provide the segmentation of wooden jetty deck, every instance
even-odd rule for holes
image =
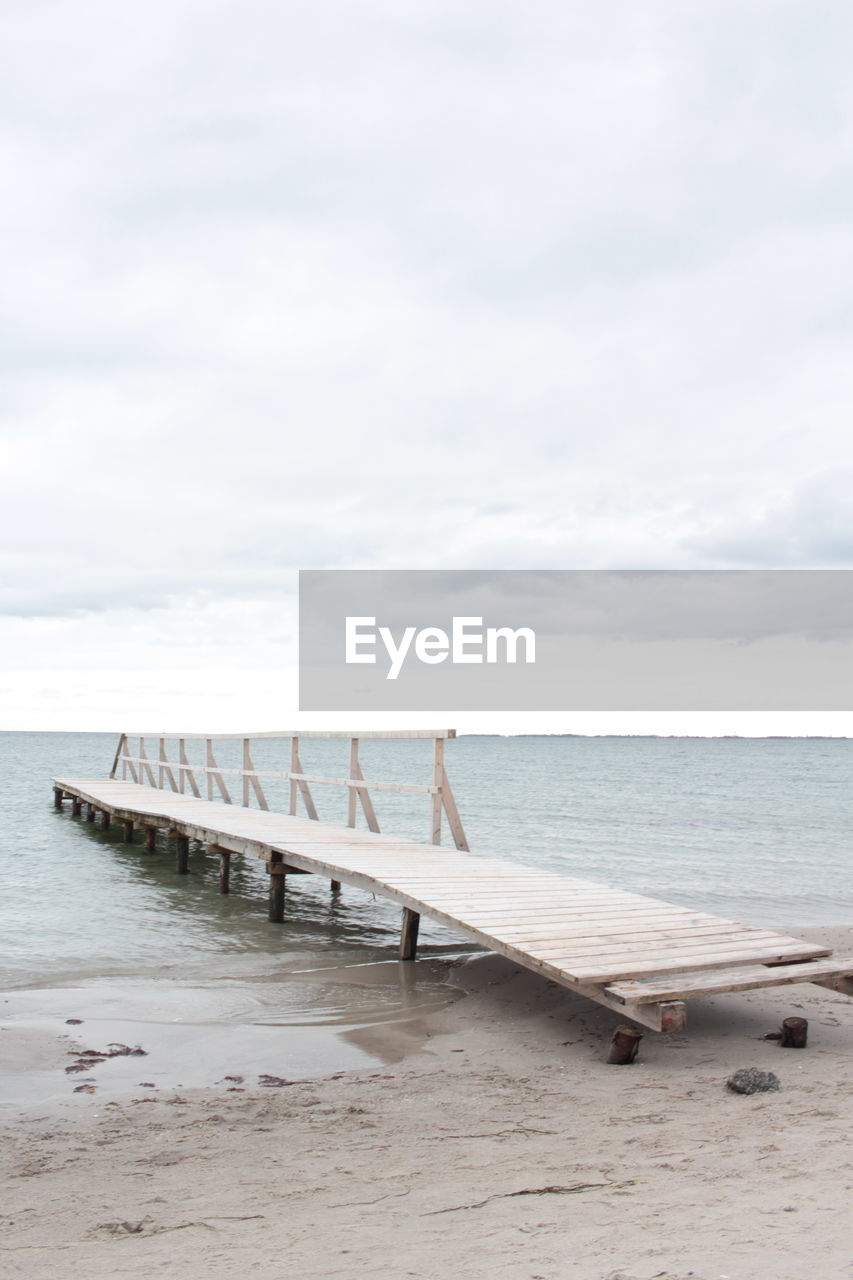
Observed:
[[[284,920],[286,876],[308,873],[371,891],[402,906],[400,960],[415,959],[420,915],[426,915],[467,938],[657,1031],[683,1031],[686,1025],[685,1001],[693,997],[795,983],[815,983],[853,995],[853,958],[834,958],[829,948],[608,886],[469,851],[444,766],[444,740],[450,733],[375,734],[366,736],[432,738],[434,747],[432,781],[426,785],[365,781],[359,764],[358,739],[350,739],[350,769],[346,779],[311,775],[302,770],[297,734],[262,736],[290,738],[290,770],[264,772],[253,768],[249,738],[242,738],[242,768],[226,769],[216,763],[211,737],[206,739],[205,765],[189,762],[185,744],[192,736],[179,739],[177,762],[169,759],[163,737],[155,759],[147,757],[144,734],[134,755],[123,734],[109,779],[53,778],[56,808],[69,798],[77,816],[86,805],[88,820],[123,823],[126,840],[141,828],[150,849],[159,829],[176,840],[177,871],[186,873],[191,839],[219,858],[221,891],[229,891],[230,858],[235,854],[263,859],[270,877],[269,912],[272,921]],[[422,791],[431,797],[431,845],[380,834],[369,793],[371,789]],[[337,826],[318,821],[311,784],[339,785],[348,788],[348,825]],[[269,811],[260,780],[265,776],[288,781],[291,814]],[[232,804],[226,775],[240,776],[243,804]],[[440,847],[442,817],[447,818],[456,849]],[[357,801],[369,830],[355,829]],[[208,798],[202,799],[196,774],[206,777]],[[297,796],[310,816],[296,815]],[[343,733],[298,736],[349,737]],[[223,799],[211,799],[215,786]]]

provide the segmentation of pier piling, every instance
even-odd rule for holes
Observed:
[[[416,957],[420,918],[420,914],[408,908],[403,908],[399,956],[400,961],[414,961]]]
[[[177,874],[184,875],[188,874],[189,850],[189,836],[178,834],[176,838],[176,870]]]
[[[267,869],[270,878],[269,887],[269,921],[275,923],[281,923],[284,919],[286,876],[283,864],[282,854],[273,851],[267,864]]]

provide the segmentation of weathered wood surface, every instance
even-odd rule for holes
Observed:
[[[831,960],[828,948],[603,885],[489,857],[291,815],[215,802],[122,780],[53,779],[54,787],[122,820],[168,828],[178,837],[197,839],[218,853],[235,853],[263,858],[270,872],[270,916],[279,920],[284,913],[284,876],[277,868],[314,874],[368,890],[400,904],[405,910],[407,951],[416,945],[415,916],[425,914],[472,940],[656,1030],[682,1030],[684,998],[809,980],[843,989],[853,973],[853,959]]]

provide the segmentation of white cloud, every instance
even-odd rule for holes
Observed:
[[[850,527],[834,474],[852,461],[847,418],[853,387],[850,359],[853,86],[846,66],[853,15],[837,0],[815,13],[803,0],[727,0],[701,10],[668,0],[646,6],[376,1],[365,4],[154,0],[142,10],[90,0],[10,5],[0,66],[0,155],[4,192],[0,355],[5,411],[0,427],[0,613],[74,619],[81,646],[100,651],[99,614],[123,628],[133,610],[147,615],[130,668],[144,669],[157,635],[192,634],[202,657],[220,652],[212,611],[280,608],[291,621],[296,567],[639,567],[851,563]],[[9,667],[31,660],[14,624],[0,623]],[[833,518],[799,486],[808,475],[829,492]]]

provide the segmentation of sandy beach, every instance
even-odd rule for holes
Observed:
[[[3,1248],[5,1274],[16,1277],[126,1276],[235,1277],[415,1277],[430,1280],[461,1274],[480,1280],[725,1280],[853,1277],[851,1126],[853,1122],[853,1001],[815,986],[799,986],[693,1002],[688,1036],[644,1036],[638,1061],[628,1068],[603,1062],[616,1017],[491,955],[448,964],[448,978],[461,997],[400,1023],[358,1034],[389,1037],[387,1066],[264,1086],[248,1061],[235,1079],[206,1090],[135,1089],[106,1101],[97,1091],[25,1110],[3,1122]],[[745,1065],[773,1070],[780,1080],[780,1091],[739,1097],[725,1088],[727,1076]],[[809,1018],[809,1048],[789,1051],[764,1037],[791,1013]],[[29,1043],[29,1053],[68,1061],[68,1043]],[[802,931],[849,951],[851,931]]]

